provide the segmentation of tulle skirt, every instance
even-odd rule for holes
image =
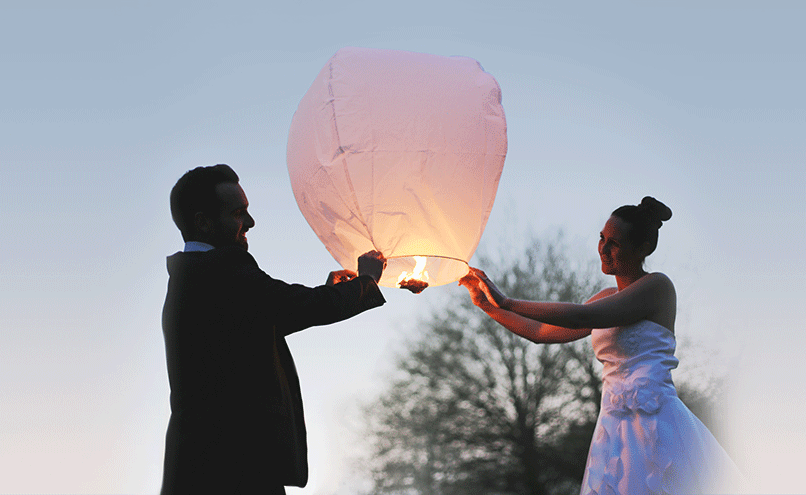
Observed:
[[[742,477],[732,460],[706,427],[675,395],[651,397],[637,404],[621,403],[602,408],[592,440],[580,494],[614,495],[685,494],[735,493],[742,482]]]

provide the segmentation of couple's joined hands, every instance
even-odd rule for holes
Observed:
[[[330,272],[327,280],[326,285],[332,285],[351,280],[360,275],[370,275],[377,283],[380,279],[383,271],[386,267],[387,262],[383,254],[378,251],[373,250],[363,254],[358,259],[358,274],[351,270],[341,270]]]

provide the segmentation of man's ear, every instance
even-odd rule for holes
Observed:
[[[206,237],[213,233],[213,223],[207,215],[203,212],[196,212],[194,216],[194,225],[198,233]]]

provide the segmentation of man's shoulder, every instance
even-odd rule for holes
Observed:
[[[219,247],[206,252],[208,253],[218,260],[230,260],[236,262],[244,262],[257,265],[257,264],[254,258],[249,252],[242,248],[237,246],[227,246],[223,247]]]
[[[202,269],[207,270],[212,269],[217,266],[228,269],[233,269],[240,266],[245,267],[258,268],[257,261],[246,251],[240,247],[227,247],[216,248],[208,251],[178,252],[167,257],[167,263],[169,273],[188,270],[192,271]]]

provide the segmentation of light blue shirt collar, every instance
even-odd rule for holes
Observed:
[[[184,252],[205,252],[214,249],[214,246],[203,242],[197,241],[189,241],[185,243]]]

